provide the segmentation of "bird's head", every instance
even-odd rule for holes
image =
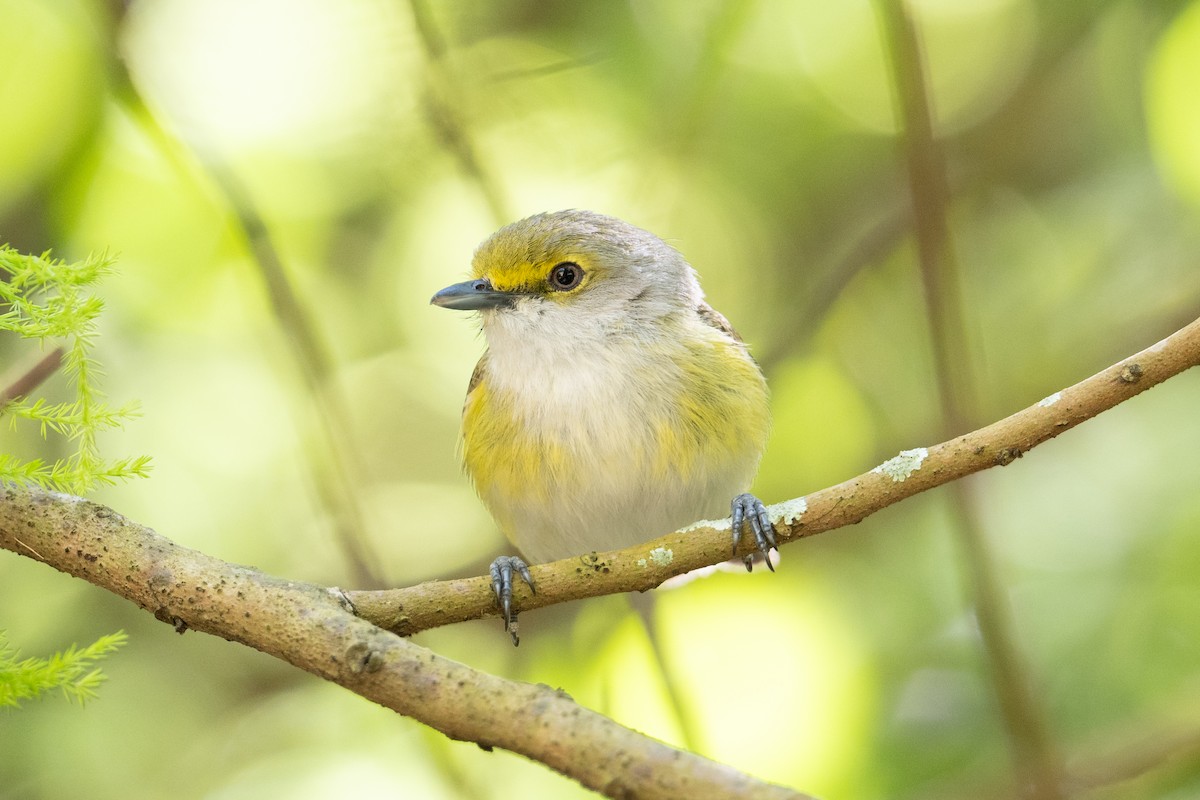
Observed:
[[[703,297],[693,270],[676,250],[653,234],[615,218],[587,211],[570,210],[535,215],[503,227],[482,243],[474,255],[471,279],[445,288],[432,297],[432,304],[453,309],[481,311],[486,329],[498,326],[530,336],[545,331],[571,330],[603,334],[661,318],[675,311],[694,309]]]

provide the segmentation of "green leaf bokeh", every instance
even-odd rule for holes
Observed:
[[[938,399],[885,57],[872,3],[780,0],[577,4],[563,0],[460,4],[387,0],[145,0],[127,5],[76,0],[0,0],[0,32],[8,62],[0,87],[0,241],[73,260],[105,249],[117,257],[96,350],[111,397],[140,399],[142,418],[119,435],[120,451],[152,454],[152,479],[104,489],[98,499],[184,545],[295,579],[350,586],[352,573],[323,493],[322,418],[214,163],[235,175],[264,221],[331,367],[322,384],[345,410],[345,439],[359,466],[353,486],[377,569],[393,585],[480,572],[505,546],[456,465],[461,394],[483,345],[471,320],[428,306],[432,292],[465,276],[474,246],[504,221],[539,211],[582,206],[626,218],[671,240],[697,267],[708,295],[762,358],[774,388],[776,430],[756,489],[773,503],[840,481],[939,436]],[[915,3],[952,190],[951,221],[982,423],[1022,408],[1170,334],[1200,310],[1200,61],[1200,2],[924,0]],[[417,642],[497,674],[551,684],[623,722],[769,779],[832,798],[1016,797],[1010,761],[943,492],[933,491],[852,527],[785,548],[778,574],[719,575],[665,594],[659,608],[665,676],[625,598],[606,598],[523,615],[522,647],[514,652],[494,620],[427,632]],[[30,653],[122,628],[131,642],[105,665],[110,680],[86,712],[46,703],[0,717],[0,793],[24,798],[289,797],[567,798],[586,793],[534,764],[446,739],[254,652],[194,633],[182,637],[125,602],[8,553],[0,559],[0,625]],[[1128,746],[1200,720],[1200,621],[1194,599],[1200,551],[1200,376],[1187,373],[1008,465],[968,479],[1016,620],[1017,639],[1055,742],[1086,777]],[[1104,789],[1103,798],[1186,797],[1200,791],[1200,760],[1186,756]],[[0,339],[0,373],[25,362],[30,351]],[[683,699],[684,721],[670,709],[667,684]]]

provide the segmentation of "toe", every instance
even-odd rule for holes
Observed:
[[[492,590],[501,609],[505,629],[511,636],[514,646],[519,645],[519,637],[517,631],[517,614],[512,610],[513,582],[514,571],[530,587],[531,591],[536,591],[528,566],[524,560],[515,556],[501,556],[493,561],[489,571],[492,583]]]
[[[736,556],[737,549],[745,522],[745,506],[739,501],[747,495],[740,495],[734,498],[731,504],[731,523],[732,545],[731,556]]]
[[[777,546],[777,539],[765,506],[758,498],[747,492],[734,498],[731,505],[731,516],[734,553],[746,527],[752,531],[757,549],[763,556],[769,569],[775,571],[769,552]],[[743,559],[748,569],[752,569],[752,560]]]

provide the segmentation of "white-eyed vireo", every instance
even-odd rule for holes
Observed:
[[[462,427],[464,464],[479,494],[503,532],[526,559],[545,561],[632,545],[681,528],[697,519],[722,516],[732,501],[734,547],[747,526],[763,555],[776,543],[763,503],[746,492],[755,474],[770,428],[767,386],[760,370],[727,320],[706,303],[695,273],[682,255],[655,235],[612,217],[581,210],[534,215],[500,229],[479,247],[473,259],[472,279],[443,289],[430,302],[446,308],[479,311],[488,349],[478,363],[467,390]],[[533,586],[524,560],[503,556],[492,564],[493,586],[510,627],[513,572]]]

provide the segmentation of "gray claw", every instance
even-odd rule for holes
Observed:
[[[733,542],[733,551],[735,555],[744,529],[748,524],[753,533],[758,551],[762,553],[769,569],[773,572],[774,568],[770,556],[770,550],[778,545],[776,537],[764,504],[752,494],[745,493],[735,497],[731,504],[731,523]],[[742,558],[749,572],[753,567],[753,557],[748,555]]]
[[[514,646],[519,645],[519,639],[516,613],[512,611],[513,575],[514,570],[535,594],[536,588],[526,562],[518,556],[501,556],[493,561],[489,570],[492,583],[492,590],[502,610],[505,629],[511,636]]]

